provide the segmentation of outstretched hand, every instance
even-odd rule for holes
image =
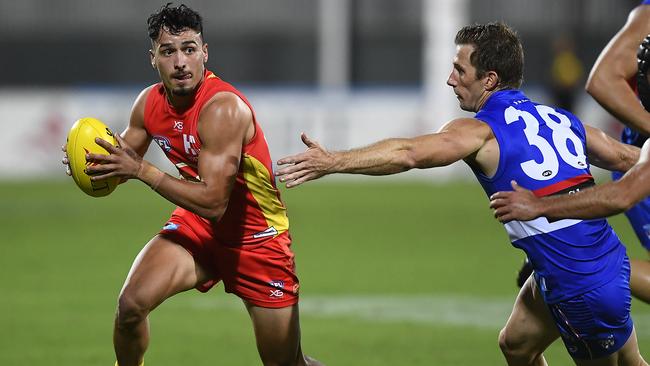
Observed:
[[[137,178],[139,172],[142,166],[143,159],[130,147],[126,143],[118,134],[114,134],[120,147],[117,147],[106,141],[100,138],[96,138],[95,142],[109,152],[109,155],[97,154],[89,153],[86,157],[88,161],[96,163],[90,166],[86,169],[86,174],[92,175],[91,180],[100,180],[112,177],[119,177],[125,180],[133,178]]]
[[[277,171],[275,175],[280,177],[280,182],[285,182],[287,188],[295,187],[307,181],[317,179],[327,174],[331,173],[331,169],[335,162],[334,155],[325,149],[315,141],[308,138],[305,133],[301,133],[301,140],[308,147],[305,152],[295,155],[282,158],[277,162],[278,166],[283,165],[288,165]]]
[[[537,198],[532,191],[526,189],[521,187],[513,180],[511,184],[514,190],[497,192],[490,197],[490,206],[494,211],[495,218],[504,223],[513,220],[518,220],[525,221],[534,219],[541,216],[541,199]]]

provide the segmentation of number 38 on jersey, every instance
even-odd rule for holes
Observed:
[[[525,174],[533,179],[542,181],[554,178],[559,171],[560,159],[570,166],[579,169],[587,169],[586,157],[582,141],[571,129],[571,122],[567,116],[547,106],[537,104],[535,108],[542,120],[552,131],[550,140],[540,135],[540,122],[532,113],[509,106],[504,113],[505,120],[508,125],[521,120],[525,125],[523,132],[529,144],[538,149],[541,155],[541,162],[531,159],[521,163],[521,167]]]

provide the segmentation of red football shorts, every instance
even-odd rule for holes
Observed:
[[[299,282],[295,272],[294,253],[290,250],[291,240],[287,231],[260,244],[248,245],[231,245],[219,241],[212,236],[209,222],[193,213],[182,208],[176,208],[170,219],[160,232],[160,235],[181,245],[193,256],[195,260],[210,276],[209,280],[196,286],[199,291],[206,292],[219,281],[223,281],[226,292],[235,294],[244,300],[257,306],[272,308],[280,308],[293,305],[298,302]]]

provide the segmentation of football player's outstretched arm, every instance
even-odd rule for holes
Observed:
[[[650,151],[650,139],[644,145],[641,151],[639,160],[621,179],[591,188],[586,189],[573,194],[538,198],[530,191],[520,187],[513,181],[513,191],[496,193],[490,197],[490,206],[494,211],[495,217],[500,221],[505,222],[513,220],[530,220],[542,216],[552,219],[572,218],[589,219],[611,216],[625,211],[650,194]]]
[[[176,178],[164,173],[147,161],[142,159],[120,138],[120,144],[125,143],[120,150],[100,141],[97,142],[109,151],[110,155],[91,155],[90,158],[102,163],[93,167],[91,173],[102,173],[92,178],[98,180],[113,176],[128,178],[137,178],[150,186],[169,201],[208,219],[215,220],[220,219],[227,207],[232,187],[239,169],[242,147],[252,125],[252,113],[243,101],[230,92],[219,93],[204,107],[199,118],[198,131],[202,144],[198,159],[198,171],[202,181],[194,182]]]
[[[302,133],[301,137],[303,142],[308,148],[305,152],[280,159],[277,165],[288,165],[277,171],[276,175],[280,176],[280,181],[285,182],[288,188],[299,185],[307,181],[317,179],[325,175],[335,173],[343,173],[373,175],[386,175],[399,173],[415,168],[421,169],[448,165],[459,160],[464,159],[477,152],[491,135],[491,130],[487,124],[472,118],[455,119],[447,124],[437,133],[410,138],[391,138],[377,142],[366,147],[336,152],[329,151]]]
[[[636,76],[637,70],[637,51],[641,42],[650,32],[650,5],[640,5],[631,12],[625,25],[610,41],[600,54],[592,69],[585,88],[607,111],[631,128],[646,135],[650,135],[650,114],[643,108],[628,81]]]

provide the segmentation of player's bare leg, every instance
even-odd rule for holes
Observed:
[[[577,366],[646,366],[648,365],[640,354],[635,330],[633,330],[631,335],[625,344],[621,349],[607,357],[594,360],[574,360]]]
[[[499,337],[499,345],[509,366],[543,366],[547,365],[543,355],[544,350],[560,336],[550,313],[539,292],[532,276],[530,276],[523,286],[517,298],[511,314],[505,326],[501,331]]]
[[[323,364],[316,360],[303,355],[300,343],[300,332],[298,304],[291,306],[277,309],[265,308],[257,306],[244,302],[253,322],[254,329],[258,351],[262,361],[265,366],[321,366]]]
[[[185,249],[169,240],[157,235],[141,250],[134,262],[119,296],[117,312],[115,319],[113,340],[116,355],[119,366],[136,366],[141,363],[149,342],[148,314],[166,299],[175,294],[192,288],[205,277],[202,269],[195,263],[193,258]]]
[[[631,269],[630,286],[632,295],[638,299],[650,304],[650,260],[630,259]]]

